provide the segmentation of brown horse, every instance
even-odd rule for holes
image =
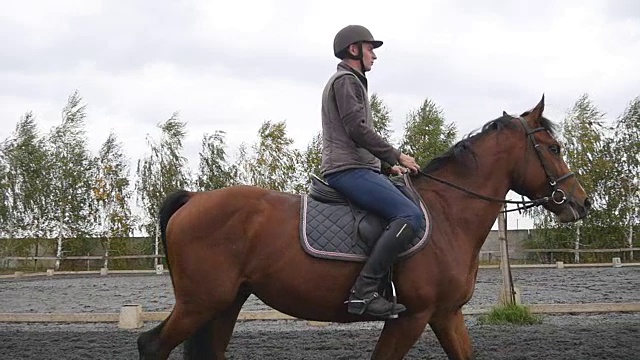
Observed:
[[[185,357],[191,359],[223,359],[241,308],[250,294],[254,294],[270,307],[297,318],[328,322],[351,322],[376,320],[367,317],[348,314],[344,302],[363,263],[354,261],[335,261],[311,256],[300,246],[301,202],[304,196],[279,192],[248,186],[236,186],[213,191],[196,193],[181,191],[168,195],[160,212],[161,233],[175,294],[175,306],[165,321],[138,337],[140,359],[166,359],[174,348],[184,342]],[[472,359],[475,353],[460,309],[472,298],[478,268],[479,252],[505,202],[507,191],[512,190],[533,200],[529,204],[542,205],[562,222],[571,222],[585,217],[591,205],[584,190],[562,158],[561,144],[553,137],[554,124],[543,116],[544,95],[539,105],[519,116],[504,115],[484,125],[481,132],[464,139],[409,178],[411,183],[429,210],[430,240],[419,250],[395,263],[393,275],[398,301],[408,308],[395,319],[387,319],[371,359],[400,359],[405,356],[429,324],[449,359]]]

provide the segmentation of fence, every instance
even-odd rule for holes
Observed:
[[[517,249],[518,257],[515,251],[509,251],[510,258],[519,258],[518,260],[525,263],[531,263],[552,264],[561,261],[567,263],[575,263],[575,253],[580,254],[580,263],[606,263],[611,262],[613,258],[619,258],[625,262],[634,262],[634,252],[640,252],[640,247],[633,247],[631,248],[593,249]],[[486,262],[499,261],[501,257],[499,250],[484,250],[480,252],[480,260]]]
[[[523,249],[517,250],[527,256],[520,256],[519,263],[528,264],[555,264],[559,261],[568,264],[574,264],[575,253],[581,254],[581,263],[586,265],[593,264],[611,264],[614,259],[618,258],[623,262],[634,262],[633,252],[640,252],[640,248],[595,249]],[[158,259],[158,263],[164,264],[164,255],[134,254],[130,255],[122,255],[106,256],[102,255],[74,256],[63,256],[60,260],[66,265],[63,269],[72,271],[87,270],[86,271],[103,269],[103,265],[107,259],[109,264],[113,264],[119,261],[126,261],[114,266],[107,267],[114,269],[155,269],[155,260]],[[57,258],[53,256],[6,256],[0,258],[0,268],[24,270],[30,269],[34,270],[52,268]],[[478,255],[483,264],[489,264],[501,261],[500,251],[484,250]],[[513,252],[510,250],[510,257],[513,258]]]

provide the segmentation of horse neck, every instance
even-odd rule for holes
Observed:
[[[487,201],[422,176],[415,186],[422,195],[425,203],[432,208],[434,225],[442,223],[449,233],[442,236],[434,236],[434,241],[453,242],[458,249],[466,249],[470,256],[476,258],[490,231],[499,213],[504,208],[501,202]],[[432,174],[478,194],[499,199],[504,199],[512,184],[512,174],[516,165],[514,153],[518,152],[510,139],[496,139],[495,134],[479,140],[472,146],[477,155],[477,166],[472,169],[462,169],[454,164],[448,165]]]

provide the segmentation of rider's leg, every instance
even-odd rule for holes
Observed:
[[[342,193],[357,205],[376,213],[388,221],[388,225],[374,246],[352,289],[348,305],[348,312],[359,314],[367,313],[374,316],[385,317],[399,313],[407,309],[401,304],[394,304],[379,296],[377,291],[381,280],[387,273],[397,255],[414,236],[417,229],[421,226],[423,215],[420,209],[395,187],[384,175],[365,169],[351,169],[325,177],[328,183]]]

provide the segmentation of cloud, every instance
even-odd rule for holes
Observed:
[[[573,0],[553,3],[534,1],[372,1],[365,3],[336,1],[300,2],[290,0],[214,2],[189,0],[177,2],[69,1],[24,1],[7,4],[0,15],[0,120],[0,139],[8,136],[23,113],[33,110],[43,131],[58,123],[68,95],[77,88],[88,105],[87,130],[92,149],[97,149],[111,131],[116,131],[134,162],[147,151],[145,136],[159,137],[156,125],[177,110],[188,125],[187,155],[195,168],[202,134],[225,129],[231,147],[256,140],[258,127],[264,120],[284,121],[297,146],[302,148],[320,128],[320,96],[326,80],[333,73],[337,61],[332,54],[333,35],[343,26],[356,23],[368,26],[375,36],[385,41],[373,70],[369,75],[371,92],[378,93],[391,110],[396,138],[401,135],[406,112],[418,107],[427,96],[443,108],[447,120],[455,122],[462,136],[501,114],[503,110],[514,114],[532,108],[545,92],[548,116],[559,122],[582,93],[587,92],[611,120],[622,113],[629,100],[640,94],[640,74],[635,70],[640,60],[640,5],[635,1]]]

